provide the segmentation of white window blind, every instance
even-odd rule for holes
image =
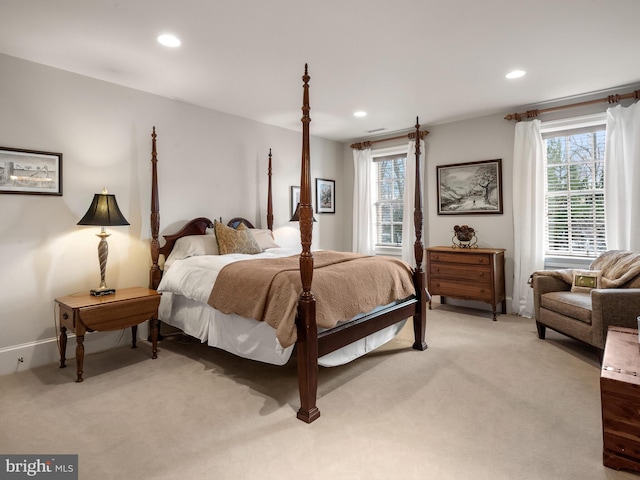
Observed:
[[[573,127],[569,125],[542,132],[545,141],[546,155],[545,215],[545,256],[566,256],[595,257],[606,251],[604,200],[604,167],[605,127],[604,123],[587,125],[576,123]]]
[[[381,156],[373,156],[374,176],[374,208],[376,223],[376,246],[384,246],[399,247],[402,243],[403,203],[405,180],[406,152]]]

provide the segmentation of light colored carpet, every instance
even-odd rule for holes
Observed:
[[[176,337],[161,342],[158,360],[150,360],[150,346],[144,341],[136,351],[125,347],[85,357],[85,382],[75,384],[75,360],[65,370],[53,365],[0,378],[0,452],[7,454],[79,454],[80,479],[325,479],[435,479],[439,480],[590,479],[639,479],[636,474],[603,467],[598,360],[593,350],[549,330],[545,342],[537,338],[534,321],[502,314],[495,323],[488,312],[435,304],[428,314],[427,351],[413,351],[410,322],[397,338],[378,351],[345,366],[320,370],[319,397],[320,419],[308,426],[294,417],[299,404],[294,361],[280,368],[245,360],[200,344],[179,341]]]

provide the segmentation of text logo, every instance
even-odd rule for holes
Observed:
[[[35,479],[58,480],[78,480],[78,455],[0,455],[0,480],[11,479]]]

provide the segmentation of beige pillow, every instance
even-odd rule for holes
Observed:
[[[192,256],[207,255],[218,255],[219,253],[216,238],[214,235],[190,235],[178,239],[174,245],[172,250],[164,265],[164,269],[168,269],[172,263],[176,260],[187,258]]]
[[[214,228],[216,235],[219,251],[221,255],[234,253],[251,254],[261,253],[262,250],[256,241],[251,232],[244,224],[240,224],[236,230],[217,221],[214,221]]]
[[[602,271],[600,270],[573,270],[573,278],[571,292],[589,292],[595,288],[601,288],[600,283],[601,283]]]
[[[263,251],[269,248],[279,248],[280,246],[275,243],[273,235],[271,230],[265,229],[249,229],[253,235],[258,244]]]

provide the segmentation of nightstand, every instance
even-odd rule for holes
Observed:
[[[149,319],[152,343],[152,359],[157,358],[158,318],[158,308],[161,296],[157,291],[141,287],[118,289],[115,294],[102,296],[93,296],[88,293],[79,293],[55,299],[60,311],[60,368],[66,367],[66,360],[67,328],[76,333],[76,352],[77,374],[76,382],[83,382],[84,338],[86,332],[99,331],[112,331],[132,327],[132,348],[136,348],[137,325]]]
[[[492,305],[493,320],[496,321],[497,305],[501,303],[502,313],[506,313],[505,275],[504,270],[504,248],[455,248],[443,246],[427,248],[427,264],[428,290],[431,295],[440,295],[441,303],[445,304],[445,297],[484,302]],[[431,300],[428,306],[431,310]]]

